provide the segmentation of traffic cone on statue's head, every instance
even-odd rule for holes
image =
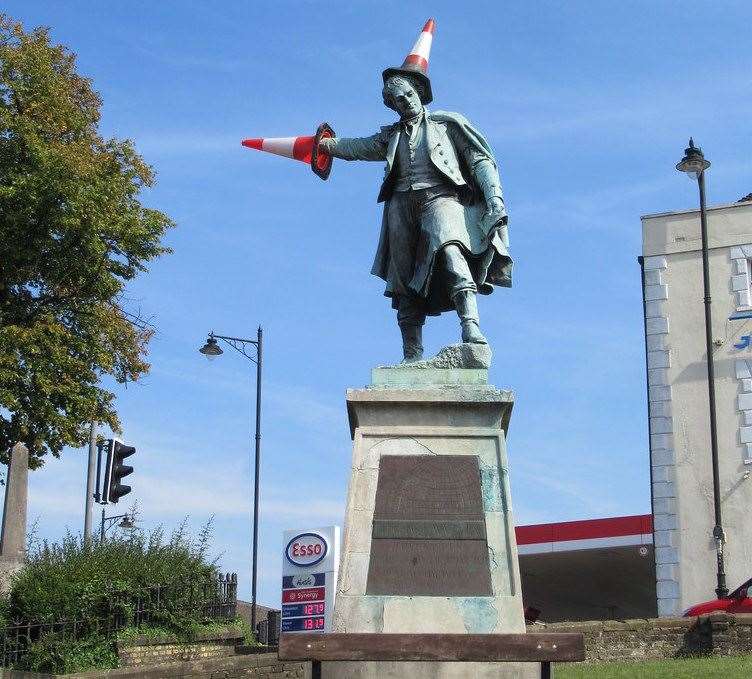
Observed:
[[[433,98],[430,81],[427,74],[430,54],[435,27],[435,20],[429,18],[411,51],[405,59],[401,67],[391,67],[383,71],[383,79],[385,84],[389,77],[397,75],[407,76],[415,83],[422,103],[426,104],[431,102]]]
[[[331,127],[326,123],[322,123],[318,129],[316,135],[278,138],[254,138],[246,139],[241,142],[245,147],[267,152],[293,159],[309,164],[314,172],[323,179],[327,178],[331,169],[332,157],[318,149],[318,143],[322,138],[335,136]]]

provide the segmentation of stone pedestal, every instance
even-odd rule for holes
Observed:
[[[404,367],[374,369],[372,387],[347,391],[347,402],[353,445],[352,469],[348,495],[339,583],[334,610],[334,632],[389,633],[508,633],[525,631],[515,535],[511,507],[505,439],[513,404],[513,394],[488,385],[486,369],[441,368],[412,369]],[[325,663],[324,676],[330,679],[363,678],[437,679],[539,677],[537,664],[506,665],[477,663],[361,663]]]

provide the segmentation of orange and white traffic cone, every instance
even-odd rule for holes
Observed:
[[[387,81],[389,77],[397,75],[407,75],[418,87],[418,93],[423,104],[429,104],[433,99],[430,81],[427,75],[431,48],[435,29],[435,19],[429,19],[425,24],[411,51],[405,59],[401,67],[391,67],[383,71],[383,82]]]
[[[403,63],[403,68],[413,65],[417,66],[423,74],[427,74],[433,37],[435,30],[435,23],[434,19],[429,19],[422,30],[411,51],[405,59]]]
[[[321,123],[315,135],[277,138],[253,138],[242,140],[242,146],[297,160],[309,164],[314,172],[323,179],[327,178],[331,169],[332,157],[318,149],[318,142],[325,137],[335,137],[334,130],[326,123]]]

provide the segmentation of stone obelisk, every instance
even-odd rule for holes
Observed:
[[[26,555],[27,508],[28,494],[28,450],[24,444],[18,443],[12,448],[5,491],[4,509],[2,523],[2,531],[0,539],[0,591],[7,591],[10,579],[24,564]]]

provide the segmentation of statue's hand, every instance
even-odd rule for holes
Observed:
[[[499,220],[503,214],[504,210],[503,200],[498,196],[494,196],[486,201],[486,211],[483,217],[483,221],[489,224],[491,224]]]
[[[335,143],[334,139],[328,137],[324,137],[319,140],[318,147],[319,151],[322,151],[326,153],[329,153],[333,147]]]

